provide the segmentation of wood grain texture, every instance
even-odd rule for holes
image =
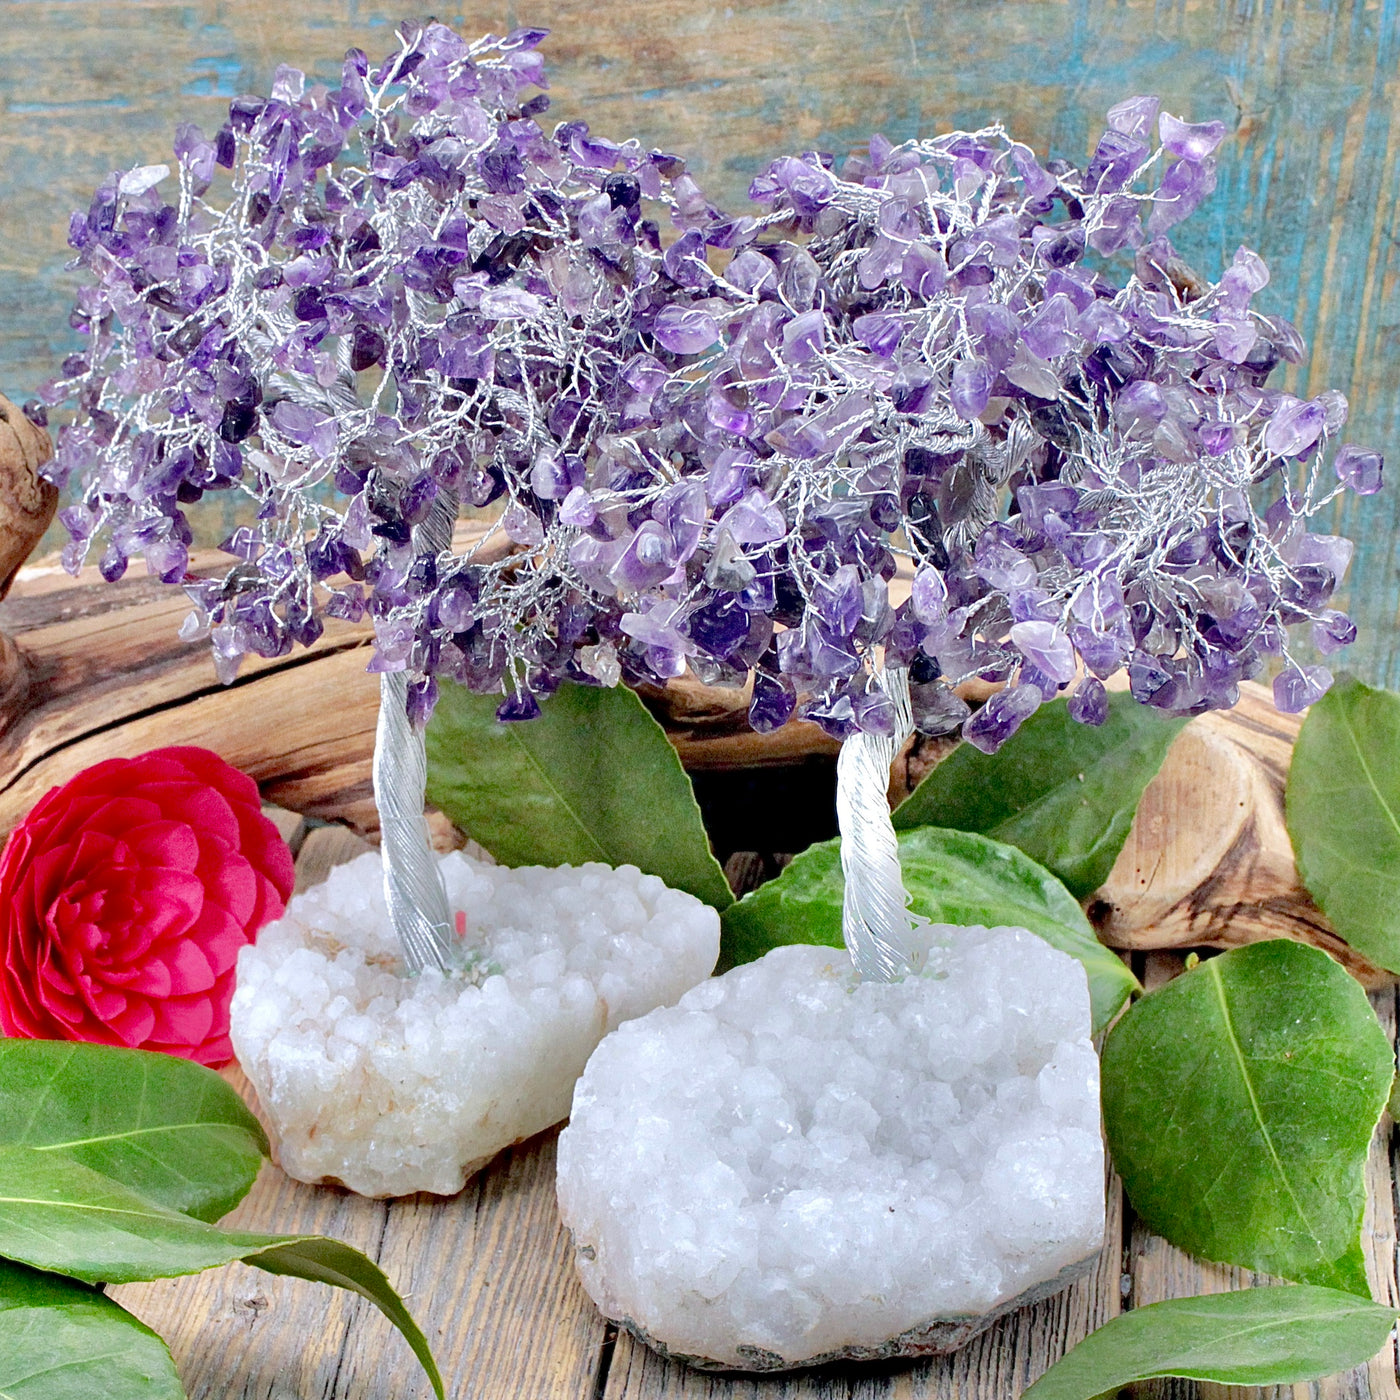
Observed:
[[[1132,92],[1157,91],[1173,112],[1227,121],[1217,193],[1179,233],[1184,254],[1214,276],[1242,242],[1260,250],[1274,272],[1260,304],[1292,316],[1314,346],[1310,363],[1286,377],[1291,390],[1344,389],[1353,403],[1353,433],[1383,450],[1397,448],[1400,398],[1394,391],[1400,312],[1400,0],[998,0],[753,0],[743,5],[702,0],[493,0],[439,10],[440,17],[474,33],[527,22],[551,27],[552,116],[587,119],[602,133],[640,138],[686,154],[719,201],[738,207],[753,173],[773,154],[816,146],[842,154],[880,129],[894,139],[1003,118],[1021,138],[1048,152],[1081,159],[1097,137],[1107,105]],[[267,88],[276,64],[286,60],[331,83],[347,46],[387,52],[403,6],[388,0],[6,0],[6,63],[0,66],[0,390],[21,401],[77,343],[66,323],[75,283],[64,270],[66,221],[110,170],[165,159],[177,119],[217,127],[232,95]],[[1349,593],[1362,633],[1350,663],[1370,680],[1400,682],[1400,581],[1392,564],[1400,526],[1400,490],[1338,504],[1335,525],[1360,543]],[[229,522],[216,508],[196,518],[207,544],[226,534]]]
[[[102,758],[133,755],[166,744],[202,744],[256,778],[266,800],[320,819],[348,822],[366,835],[378,832],[370,770],[379,699],[378,677],[367,674],[373,628],[328,618],[324,635],[311,647],[271,661],[250,655],[233,686],[219,684],[205,643],[181,642],[177,631],[190,606],[182,591],[135,572],[115,585],[104,584],[93,566],[72,579],[54,566],[22,569],[8,598],[0,603],[0,835],[9,831],[44,792]],[[838,746],[813,724],[795,721],[768,735],[755,734],[748,725],[744,692],[680,683],[650,697],[685,765],[693,769],[745,768],[794,762],[815,754],[833,755]],[[194,569],[216,573],[228,564],[210,551],[194,559]],[[460,522],[456,541],[459,550],[480,533],[480,522]]]
[[[1301,883],[1285,823],[1284,792],[1293,745],[1302,717],[1278,713],[1262,686],[1245,684],[1235,710],[1204,715],[1186,726],[1140,800],[1129,835],[1108,877],[1087,908],[1102,941],[1120,949],[1229,948],[1268,938],[1290,937],[1323,948],[1368,987],[1386,986],[1397,979],[1356,953],[1338,937]]]

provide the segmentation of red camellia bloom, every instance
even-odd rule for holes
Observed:
[[[233,1058],[228,1030],[237,954],[265,923],[281,914],[294,885],[292,857],[277,828],[262,815],[255,783],[209,750],[171,747],[95,765],[45,796],[11,835],[0,859],[0,1028],[9,1036],[87,1041],[161,1051],[217,1066]]]

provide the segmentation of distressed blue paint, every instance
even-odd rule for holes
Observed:
[[[85,109],[126,108],[131,104],[123,96],[104,99],[69,100],[60,98],[50,101],[13,102],[9,105],[8,112],[13,115],[42,115],[67,114]]]
[[[677,91],[694,92],[714,91],[726,85],[726,79],[714,79],[712,80],[699,80],[686,84],[682,89],[670,88],[655,88],[647,89],[629,94],[637,100],[650,102],[665,98],[673,97]],[[625,94],[611,94],[614,98]]]
[[[196,75],[182,84],[181,93],[191,96],[214,96],[230,98],[239,95],[247,85],[243,82],[243,62],[237,57],[231,54],[204,57],[194,60],[188,68]]]
[[[1294,318],[1314,348],[1311,364],[1286,380],[1296,390],[1341,386],[1353,400],[1353,434],[1395,457],[1395,487],[1373,499],[1340,503],[1335,524],[1359,541],[1350,595],[1364,638],[1350,656],[1361,673],[1400,685],[1400,586],[1394,545],[1400,537],[1400,43],[1400,0],[736,0],[732,5],[690,0],[496,0],[451,14],[462,29],[504,31],[520,21],[550,25],[554,116],[585,116],[600,132],[641,137],[691,156],[718,200],[736,206],[766,158],[785,149],[821,147],[842,154],[880,129],[893,138],[999,118],[1038,149],[1082,159],[1093,146],[1107,105],[1131,92],[1156,91],[1174,112],[1228,122],[1216,196],[1180,233],[1182,252],[1213,276],[1244,242],[1268,259],[1274,278],[1260,301]],[[0,389],[25,398],[73,343],[65,321],[73,285],[64,270],[66,216],[111,169],[165,158],[177,119],[217,126],[231,91],[266,87],[279,60],[334,84],[343,50],[353,43],[380,54],[405,6],[398,0],[8,0],[7,61],[0,69]],[[204,519],[215,539],[228,525]]]

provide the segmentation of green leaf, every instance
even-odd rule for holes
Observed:
[[[721,868],[711,852],[691,786],[664,731],[635,694],[624,686],[608,688],[566,684],[544,702],[539,719],[501,724],[494,719],[499,696],[478,695],[448,681],[443,687],[427,731],[428,799],[505,865],[632,864],[722,910],[733,901]]]
[[[1095,1400],[1136,1382],[1165,1376],[1243,1386],[1283,1386],[1307,1381],[1361,1365],[1381,1350],[1396,1320],[1396,1311],[1327,1287],[1279,1286],[1165,1301],[1124,1313],[1087,1337],[1022,1393],[1022,1400]]]
[[[263,1130],[240,1096],[212,1070],[173,1056],[89,1044],[0,1038],[0,1146],[28,1146],[57,1151],[136,1190],[162,1205],[209,1222],[230,1211],[250,1190],[269,1148]]]
[[[1088,977],[1096,1031],[1108,1022],[1138,985],[1119,958],[1098,942],[1078,903],[1048,871],[1014,848],[973,833],[922,827],[899,835],[900,860],[912,910],[938,923],[1024,926],[1083,963]],[[801,942],[843,947],[841,923],[844,883],[839,860],[839,841],[816,844],[794,859],[781,875],[734,903],[722,916],[722,961],[730,965],[752,961],[778,945]]]
[[[374,1303],[401,1330],[442,1397],[442,1382],[424,1337],[382,1272],[370,1260],[343,1243],[317,1236],[271,1235],[221,1229],[166,1208],[58,1152],[22,1147],[0,1149],[0,1256],[87,1282],[127,1283],[190,1274],[238,1260],[278,1273],[329,1282],[352,1289]]]
[[[1364,1168],[1371,1137],[1388,1097],[1393,1071],[1392,1049],[1360,986],[1322,951],[1288,940],[1271,940],[1212,957],[1140,1000],[1109,1033],[1102,1057],[1102,1096],[1109,1147],[1132,1204],[1149,1228],[1194,1255],[1369,1296],[1360,1239],[1365,1193]]]
[[[246,1258],[246,1262],[269,1272],[328,1284],[355,1292],[377,1307],[403,1335],[428,1375],[440,1400],[444,1393],[441,1377],[426,1338],[381,1269],[361,1252],[340,1241],[324,1237],[307,1237],[286,1245],[276,1246]]]
[[[1342,678],[1309,711],[1295,746],[1285,795],[1287,824],[1302,881],[1340,936],[1360,953],[1389,971],[1400,971],[1400,695],[1368,686],[1352,678]]]
[[[1099,728],[1073,722],[1064,699],[1043,706],[991,757],[964,743],[934,768],[893,814],[897,830],[929,825],[982,833],[1019,848],[1053,873],[1081,900],[1103,885],[1126,838],[1142,792],[1155,775],[1185,720],[1166,717],[1121,692],[1109,694],[1109,717]]]
[[[44,1274],[0,1259],[0,1396],[8,1400],[119,1400],[184,1400],[185,1395],[166,1344],[139,1320],[97,1290],[71,1280]]]

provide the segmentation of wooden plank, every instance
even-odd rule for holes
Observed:
[[[405,1298],[435,1350],[451,1396],[491,1400],[590,1397],[605,1354],[606,1327],[578,1284],[554,1199],[554,1132],[550,1132],[505,1153],[454,1198],[420,1196],[389,1202],[294,1182],[273,1165],[265,1166],[251,1193],[225,1223],[234,1228],[282,1233],[315,1232],[342,1238],[378,1261]],[[312,1400],[426,1400],[432,1390],[397,1333],[369,1304],[350,1294],[236,1265],[192,1277],[112,1289],[114,1296],[168,1340],[191,1400]],[[307,831],[297,862],[298,889],[323,878],[331,867],[371,847],[346,827],[322,826]],[[257,1110],[256,1094],[235,1066],[226,1075]]]
[[[112,1295],[168,1341],[190,1400],[219,1400],[236,1396],[248,1400],[281,1400],[287,1396],[324,1397],[349,1395],[337,1385],[346,1341],[352,1331],[366,1333],[408,1373],[414,1363],[390,1325],[359,1297],[236,1264],[196,1276],[113,1288]],[[224,1222],[232,1228],[274,1233],[319,1233],[337,1237],[377,1258],[387,1218],[387,1205],[335,1189],[302,1187],[271,1164],[265,1166],[250,1194]],[[251,1100],[253,1092],[236,1068],[228,1076]]]
[[[590,1400],[605,1357],[606,1326],[579,1284],[572,1264],[572,1249],[558,1217],[555,1195],[555,1130],[503,1154],[456,1199],[417,1197],[390,1203],[378,1261],[400,1284],[437,1349],[449,1395],[491,1400],[527,1397]],[[349,1334],[336,1396],[429,1397],[429,1387],[408,1374],[401,1356],[371,1328]]]

